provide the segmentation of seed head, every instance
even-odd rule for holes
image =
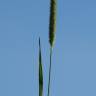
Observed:
[[[51,0],[50,3],[50,12],[49,25],[49,42],[51,47],[53,47],[54,40],[55,38],[56,24],[56,0]]]

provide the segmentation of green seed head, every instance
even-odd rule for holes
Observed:
[[[51,0],[50,5],[50,12],[49,25],[49,42],[51,47],[53,47],[54,40],[55,38],[56,24],[56,0]]]

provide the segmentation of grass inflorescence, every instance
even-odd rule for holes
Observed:
[[[51,0],[50,3],[50,11],[49,24],[49,41],[51,48],[53,46],[55,37],[56,25],[56,0]]]

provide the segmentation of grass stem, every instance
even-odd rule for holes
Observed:
[[[52,60],[52,47],[50,47],[50,59],[49,72],[49,76],[48,80],[49,78],[48,83],[48,92],[47,96],[50,96],[50,86],[51,76],[51,72]]]

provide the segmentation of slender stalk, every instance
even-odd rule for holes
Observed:
[[[47,96],[51,95],[50,94],[50,86],[51,76],[51,72],[52,60],[52,47],[50,47],[50,61],[49,70],[49,74],[48,87],[48,92]]]
[[[56,0],[50,0],[50,11],[49,24],[49,36],[50,50],[50,59],[49,72],[49,76],[48,80],[49,78],[48,83],[48,92],[47,96],[51,95],[50,94],[50,87],[51,83],[50,85],[51,77],[51,67],[52,63],[51,65],[52,61],[52,49],[54,44],[55,38],[56,24]]]

